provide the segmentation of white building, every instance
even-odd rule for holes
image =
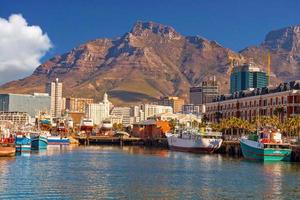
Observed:
[[[130,107],[114,107],[111,112],[111,115],[118,116],[122,117],[122,122],[123,126],[127,127],[128,126],[131,124],[130,117],[131,111]]]
[[[142,107],[143,115],[144,113],[143,119],[145,120],[149,117],[159,114],[166,113],[173,113],[173,110],[171,106],[154,105],[152,104],[144,104]]]
[[[103,101],[99,103],[90,103],[86,105],[85,113],[87,118],[93,119],[94,124],[96,125],[100,125],[102,122],[104,120],[110,116],[110,107],[112,106],[111,102],[108,101],[108,97],[106,93],[104,95]]]
[[[62,109],[62,83],[58,82],[58,78],[57,77],[55,82],[47,83],[46,86],[46,91],[51,97],[51,107],[50,112],[53,117],[61,117]]]

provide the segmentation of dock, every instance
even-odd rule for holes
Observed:
[[[84,145],[132,145],[142,145],[147,146],[168,147],[166,138],[146,139],[144,137],[144,139],[136,137],[122,137],[102,136],[88,136],[90,137],[84,136],[78,136],[74,138],[79,141],[79,144]]]

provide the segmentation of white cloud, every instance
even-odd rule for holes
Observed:
[[[26,21],[21,14],[12,14],[8,19],[0,18],[0,84],[5,82],[23,77],[30,74],[40,64],[40,60],[51,47],[51,42],[47,35],[48,34],[43,33],[39,26],[32,26],[28,25]]]

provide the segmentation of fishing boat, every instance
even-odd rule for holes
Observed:
[[[220,132],[213,132],[211,128],[207,127],[204,131],[200,131],[197,129],[186,129],[180,130],[178,129],[173,132],[175,133],[166,133],[166,135],[169,147],[172,150],[191,152],[198,153],[212,153],[218,149],[219,149],[222,143],[222,133]]]
[[[81,121],[80,126],[80,130],[83,131],[88,131],[86,130],[91,131],[93,128],[94,124],[92,119],[87,118],[83,118]]]
[[[14,145],[14,139],[10,133],[8,129],[3,129],[5,128],[0,127],[0,157],[10,157],[15,156],[16,150],[15,146]]]
[[[40,150],[47,149],[48,143],[47,135],[43,135],[39,133],[32,133],[31,138],[31,149],[34,150]]]
[[[30,152],[31,150],[31,139],[29,133],[25,132],[16,132],[15,141],[16,151],[19,152]]]
[[[66,145],[70,144],[70,139],[66,137],[62,137],[61,135],[53,135],[49,134],[47,135],[48,139],[48,145]]]
[[[16,148],[12,146],[0,144],[0,157],[11,157],[15,156],[16,150]]]
[[[240,143],[242,151],[243,156],[247,159],[261,161],[290,161],[291,157],[291,145],[288,143],[283,143],[281,133],[277,129],[266,127],[255,133],[251,134],[246,138],[241,138]]]

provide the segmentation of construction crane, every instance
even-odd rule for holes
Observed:
[[[270,86],[270,82],[271,70],[271,57],[270,52],[268,52],[267,57],[267,69],[268,83]]]

